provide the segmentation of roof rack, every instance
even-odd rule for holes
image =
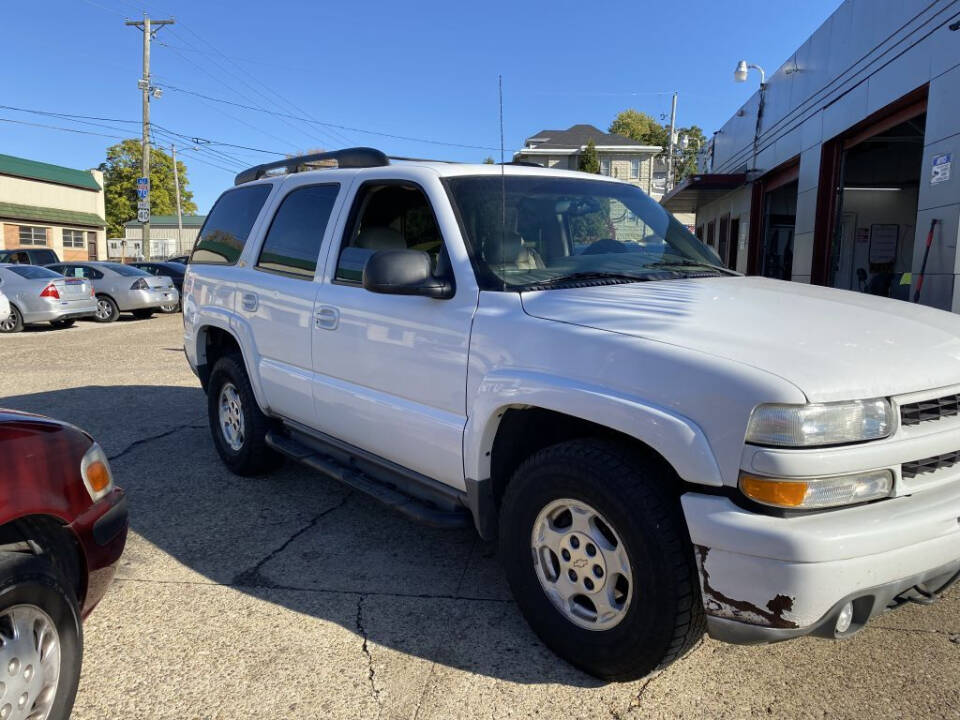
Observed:
[[[235,185],[239,185],[256,180],[264,176],[268,171],[283,168],[288,173],[294,173],[299,171],[300,167],[308,163],[331,160],[336,161],[339,168],[361,168],[385,166],[390,164],[388,157],[379,150],[367,147],[356,147],[333,151],[292,157],[252,167],[237,174],[235,178]]]

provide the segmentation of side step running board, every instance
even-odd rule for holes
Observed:
[[[469,527],[473,525],[472,516],[466,508],[442,509],[425,500],[404,492],[402,488],[375,478],[352,465],[343,463],[331,456],[279,431],[270,430],[265,439],[267,444],[282,455],[301,463],[370,496],[388,506],[418,522],[433,527],[449,529]]]

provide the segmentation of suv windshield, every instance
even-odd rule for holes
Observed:
[[[626,282],[706,275],[735,274],[723,267],[721,260],[663,208],[641,190],[628,184],[577,178],[511,175],[485,175],[447,178],[447,184],[464,232],[481,288],[491,290],[543,289],[588,281]]]

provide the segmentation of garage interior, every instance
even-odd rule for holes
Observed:
[[[857,137],[855,144],[847,143],[842,154],[835,229],[829,257],[827,284],[833,287],[908,300],[918,207],[919,184],[922,167],[926,114],[922,113],[868,137]]]

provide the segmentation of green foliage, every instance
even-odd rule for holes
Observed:
[[[581,171],[595,174],[599,174],[600,170],[600,163],[597,149],[594,141],[590,138],[584,150],[580,155],[578,161],[578,169]]]
[[[128,139],[108,148],[105,161],[98,167],[104,174],[106,219],[108,226],[108,237],[123,237],[123,224],[137,216],[136,179],[140,177],[142,153],[140,140]],[[170,155],[159,149],[151,149],[150,193],[151,211],[155,214],[176,214],[175,186],[172,160]],[[180,186],[182,214],[195,214],[198,206],[192,200],[193,194],[188,188],[187,167],[179,159],[177,163]]]
[[[640,144],[660,146],[666,148],[669,143],[669,129],[656,121],[652,116],[634,109],[627,109],[619,113],[611,124],[608,131],[612,133],[621,135],[632,139]]]
[[[483,164],[487,164],[491,165],[495,164],[495,160],[492,156],[488,156],[484,159]]]
[[[686,149],[681,149],[681,155],[675,166],[675,180],[677,184],[688,176],[696,174],[698,170],[696,160],[698,152],[706,146],[707,140],[701,128],[695,124],[687,128],[681,128],[677,130],[677,137],[682,138],[685,134],[688,138],[688,145]]]

